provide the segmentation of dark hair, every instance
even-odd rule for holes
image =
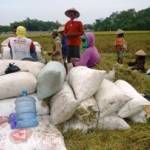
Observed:
[[[52,34],[53,35],[58,36],[58,32],[57,31],[53,31]]]
[[[117,37],[124,37],[124,33],[120,33],[122,34],[118,34]]]
[[[12,30],[16,30],[18,26],[17,25],[13,25],[12,28]]]

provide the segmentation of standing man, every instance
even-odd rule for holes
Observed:
[[[72,8],[73,9],[69,9],[65,11],[65,15],[71,19],[65,24],[64,34],[67,38],[68,54],[68,61],[69,63],[74,61],[74,59],[76,59],[80,58],[80,50],[81,40],[80,36],[83,35],[84,32],[82,22],[80,21],[74,20],[80,16],[80,14],[76,9]]]

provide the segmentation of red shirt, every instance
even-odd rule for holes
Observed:
[[[77,21],[72,20],[68,21],[65,25],[65,27],[64,34],[66,35],[67,39],[67,45],[72,46],[80,46],[81,42],[80,36],[84,33],[83,26],[81,22],[79,21]],[[73,36],[69,36],[69,34],[76,34]]]
[[[127,45],[125,39],[122,37],[117,37],[115,41],[115,45],[114,43],[116,50],[116,51],[125,50],[126,50]]]

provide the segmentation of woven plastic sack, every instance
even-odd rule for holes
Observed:
[[[0,127],[0,138],[1,136],[0,144],[0,148],[3,150],[20,150],[18,149],[25,150],[34,150],[32,149],[41,150],[66,150],[63,137],[59,131],[53,126],[50,124],[49,119],[48,121],[49,116],[39,117],[39,124],[37,127],[33,128],[24,129],[24,133],[23,131],[22,134],[17,134],[17,130],[13,130],[11,129],[9,124],[7,123],[2,124]]]
[[[96,122],[97,120],[97,112],[99,112],[99,109],[95,99],[93,98],[95,97],[90,97],[92,98],[89,98],[81,102],[79,106],[76,110],[74,114],[75,117],[77,118],[83,123],[88,125],[92,123],[90,122]]]
[[[107,74],[103,77],[108,80],[113,81],[115,80],[115,70],[113,69],[111,70],[107,73],[105,73]]]
[[[104,77],[105,73],[105,71],[103,72],[101,72],[98,70],[87,68],[88,67],[78,66],[80,67],[75,67],[71,69],[68,76],[69,82],[69,83],[73,89],[74,92],[77,99],[82,100],[84,100],[94,95],[98,89]]]
[[[147,115],[145,111],[143,111],[130,117],[129,118],[130,120],[136,123],[147,123]]]
[[[126,120],[122,120],[124,119],[117,117],[119,116],[113,115],[109,116],[107,116],[99,119],[98,126],[99,129],[104,130],[125,130],[130,128],[130,126],[124,121]]]
[[[10,114],[15,112],[15,104],[16,98],[9,98],[11,99],[6,99],[0,100],[0,116],[9,116]],[[47,104],[46,103],[46,102],[38,100],[37,96],[36,95],[36,94],[32,95],[29,96],[33,96],[35,98],[36,102],[36,106],[37,114],[40,115],[45,115],[49,114],[49,108]]]
[[[124,93],[132,98],[134,98],[138,96],[140,96],[140,95],[135,88],[126,81],[122,80],[117,80],[115,83]]]
[[[131,98],[124,94],[122,90],[121,90],[112,82],[108,80],[104,79],[99,88],[98,92],[95,94],[95,98],[98,104],[98,105],[100,112],[100,117],[103,117],[111,114],[118,111],[124,104],[128,102]]]
[[[6,68],[9,66],[9,63],[13,64],[13,63],[21,69],[21,71],[28,72],[32,73],[36,78],[37,76],[40,72],[41,70],[44,66],[44,64],[39,62],[26,61],[18,60],[0,60],[0,75],[4,75],[5,73]]]
[[[38,76],[38,81],[37,92],[39,99],[43,99],[49,97],[53,95],[57,92],[62,89],[64,82],[66,74],[66,72],[64,67],[61,63],[54,61],[52,61],[45,65],[45,66],[41,71]]]
[[[97,123],[93,122],[89,125],[86,124],[74,117],[64,123],[63,126],[63,132],[67,132],[69,130],[80,130],[81,132],[86,133],[88,130],[96,128],[96,124]]]
[[[137,114],[144,110],[146,108],[150,106],[150,102],[147,100],[142,96],[127,82],[123,80],[117,80],[115,83],[125,94],[132,98],[132,100],[131,100],[127,103],[119,110],[118,115],[122,118],[127,118]]]
[[[80,102],[75,99],[72,90],[67,83],[64,83],[62,90],[56,94],[56,95],[51,98],[50,105],[51,108],[50,113],[50,120],[53,125],[54,125],[62,123],[71,118],[74,113],[76,109],[79,105]]]
[[[127,118],[137,114],[144,110],[144,109],[149,107],[150,106],[150,102],[146,100],[146,99],[141,96],[139,96],[132,99],[132,100],[127,103],[119,110],[118,115],[122,118]]]
[[[30,94],[31,94],[35,92],[36,91],[37,81],[36,79],[31,73],[27,72],[18,72],[9,74],[1,76],[0,77],[0,99],[4,99],[8,98],[17,97],[21,94],[22,90],[26,89],[29,95]]]

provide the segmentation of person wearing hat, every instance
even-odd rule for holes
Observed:
[[[35,49],[35,47],[32,40],[28,38],[26,38],[26,28],[22,26],[18,26],[16,30],[16,34],[17,36],[13,38],[10,39],[8,45],[10,48],[11,57],[12,59],[21,60],[26,59],[33,60],[37,60],[37,55]]]
[[[51,32],[52,41],[51,46],[52,44],[52,48],[51,52],[48,53],[48,55],[50,55],[52,60],[58,61],[62,62],[62,58],[61,47],[61,41],[58,33],[57,30],[53,30],[52,34]]]
[[[133,62],[129,62],[128,64],[131,68],[133,70],[138,70],[142,72],[146,72],[145,65],[146,57],[146,53],[144,52],[145,51],[141,49],[139,50],[135,53],[135,61]]]
[[[75,59],[80,58],[80,50],[81,40],[80,36],[83,35],[84,31],[83,26],[81,21],[74,20],[80,16],[80,14],[76,9],[72,8],[73,9],[67,9],[69,10],[65,11],[65,15],[71,19],[65,24],[65,26],[64,33],[67,38],[68,54],[68,62],[72,62],[74,58]]]
[[[117,52],[117,61],[119,64],[123,64],[124,51],[127,50],[127,44],[124,38],[124,31],[120,29],[118,29],[116,33],[117,36],[116,37],[115,43],[114,43],[116,54]]]

